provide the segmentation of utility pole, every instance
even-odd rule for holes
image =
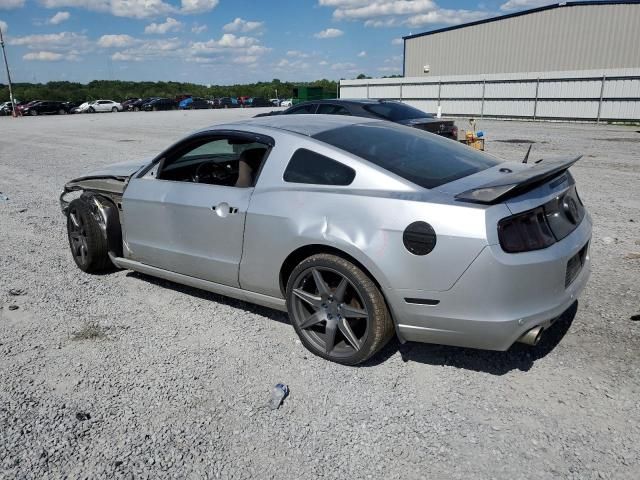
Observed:
[[[10,99],[12,107],[12,116],[16,118],[15,103],[12,91],[12,85],[9,67],[8,65],[3,36],[2,29],[0,26],[0,45],[2,49],[3,53],[4,61],[7,74],[8,83]]]

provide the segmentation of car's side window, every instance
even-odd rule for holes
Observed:
[[[178,147],[164,159],[157,175],[157,179],[183,182],[202,183],[212,185],[243,187],[253,187],[260,170],[268,149],[267,145],[240,138],[219,137],[213,138],[198,138]]]
[[[344,106],[331,104],[320,104],[316,113],[319,114],[343,115],[351,115],[350,113]]]
[[[356,173],[354,169],[332,159],[306,149],[298,149],[294,153],[285,170],[283,178],[285,182],[324,185],[346,186],[353,182]]]
[[[288,112],[286,113],[291,114],[311,114],[315,113],[316,108],[316,104],[304,104],[306,105],[301,105],[292,109]]]

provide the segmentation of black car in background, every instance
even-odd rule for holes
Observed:
[[[141,101],[143,99],[137,98],[129,98],[122,102],[121,104],[123,108],[123,111],[128,111],[133,109],[129,106],[131,106],[137,102]]]
[[[149,97],[141,99],[140,99],[133,101],[130,103],[125,107],[123,106],[126,110],[131,111],[137,111],[135,112],[142,110],[142,106],[149,102],[150,102],[157,98],[158,97]]]
[[[174,100],[167,98],[156,98],[144,104],[141,107],[142,110],[147,111],[176,110],[178,107],[178,103]]]
[[[264,98],[258,97],[252,97],[245,101],[244,107],[272,107],[273,105],[270,101]]]
[[[31,105],[30,105],[22,110],[22,115],[26,115],[35,116],[39,115],[62,114],[60,115],[69,113],[70,108],[64,102],[56,101],[41,101]]]
[[[317,114],[348,115],[386,120],[423,130],[456,140],[458,136],[458,129],[453,121],[442,120],[429,113],[424,112],[399,101],[367,99],[331,99],[304,102],[293,106],[286,110],[260,114],[256,116],[303,114]]]

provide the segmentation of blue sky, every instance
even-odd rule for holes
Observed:
[[[210,84],[244,83],[277,78],[284,80],[301,80],[351,78],[362,72],[374,77],[402,73],[402,36],[552,3],[548,0],[453,0],[436,2],[431,0],[0,0],[0,26],[3,30],[14,81],[42,82],[57,80],[87,82],[95,79],[132,80],[168,80]]]

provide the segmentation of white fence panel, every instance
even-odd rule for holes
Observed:
[[[535,101],[531,100],[485,100],[483,114],[483,116],[510,117],[533,117],[535,105]]]
[[[403,98],[433,98],[438,98],[439,86],[438,84],[427,84],[417,85],[409,84],[407,85],[403,85],[402,90],[402,94]]]
[[[423,111],[436,114],[438,104],[437,100],[410,100],[405,102],[410,105]]]
[[[384,86],[386,85],[369,85],[369,98],[373,98],[400,99],[400,86],[398,85]]]
[[[487,83],[485,86],[485,98],[535,98],[536,86],[536,81],[531,82],[525,82]]]
[[[576,80],[549,82],[540,82],[538,96],[540,98],[599,98],[602,84],[602,79],[596,80],[580,81]]]
[[[482,83],[475,83],[471,84],[468,83],[464,84],[442,84],[440,98],[482,98]]]
[[[352,80],[341,81],[341,98],[373,98],[402,99],[414,106],[428,112],[435,112],[440,105],[443,115],[460,116],[508,117],[518,118],[599,121],[604,120],[640,121],[640,69],[619,69],[599,71],[542,72],[465,76],[423,77],[384,79]]]

